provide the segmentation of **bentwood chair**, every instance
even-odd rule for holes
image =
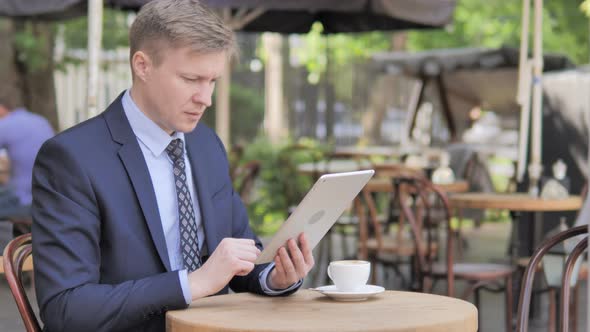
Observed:
[[[415,243],[416,257],[415,262],[418,285],[418,289],[427,292],[431,291],[436,281],[445,279],[447,283],[447,296],[454,296],[456,279],[467,282],[467,287],[460,298],[466,299],[473,296],[481,319],[480,291],[483,289],[494,292],[505,292],[505,323],[507,332],[512,330],[512,279],[515,269],[512,265],[485,263],[464,263],[455,261],[453,248],[455,232],[453,232],[451,226],[452,210],[446,194],[439,188],[426,179],[422,178],[403,178],[398,180],[397,186],[399,203],[402,213],[411,226],[412,233]],[[432,248],[437,238],[428,230],[433,229],[433,215],[435,215],[439,225],[443,227],[446,235],[446,243],[442,252],[434,252],[425,248]],[[417,193],[410,196],[412,192]]]
[[[393,270],[397,278],[401,280],[402,288],[411,288],[410,283],[402,271],[402,267],[410,265],[415,253],[415,246],[408,228],[408,224],[401,213],[397,201],[397,190],[392,191],[390,185],[382,185],[383,181],[369,182],[363,189],[360,195],[355,199],[355,207],[359,221],[359,252],[358,257],[372,262],[373,272],[375,272],[376,265],[382,266],[387,280],[389,268]],[[395,169],[389,168],[385,170],[376,167],[377,176],[390,181],[404,175],[412,175],[421,176],[421,173],[409,172],[405,169]],[[378,202],[379,198],[385,198],[387,205],[385,213],[379,213]],[[372,274],[372,282],[376,282],[376,272]],[[438,244],[433,244],[431,250],[437,250]],[[389,231],[395,223],[395,231]],[[382,197],[385,193],[386,197]]]
[[[559,332],[565,332],[569,331],[570,309],[570,297],[571,279],[574,269],[575,264],[578,259],[587,248],[588,244],[588,225],[583,225],[568,229],[553,236],[542,242],[532,255],[523,277],[519,301],[516,332],[528,332],[528,326],[531,296],[532,296],[535,273],[538,269],[538,265],[542,260],[544,255],[553,247],[559,243],[577,236],[583,235],[584,237],[573,249],[565,262],[562,278],[560,305]]]
[[[3,255],[3,266],[5,275],[26,329],[29,332],[36,332],[41,331],[40,325],[36,317],[23,286],[22,277],[22,273],[27,269],[26,267],[32,268],[29,257],[32,253],[31,234],[29,233],[20,236],[10,241],[4,250]]]

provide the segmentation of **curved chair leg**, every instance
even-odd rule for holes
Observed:
[[[512,319],[513,309],[513,296],[512,279],[512,275],[510,275],[506,277],[505,284],[505,293],[506,299],[505,297],[506,303],[505,302],[506,308],[506,318],[505,316],[506,322],[506,331],[510,332],[513,331],[513,323]]]
[[[579,282],[574,286],[572,298],[572,302],[570,308],[570,314],[571,318],[570,327],[571,325],[570,331],[573,332],[577,332],[577,314],[579,299]]]
[[[478,331],[481,331],[481,324],[482,320],[481,309],[480,292],[480,288],[478,287],[479,288],[475,288],[473,292],[475,305],[478,311]]]
[[[427,293],[431,293],[433,289],[434,283],[434,278],[426,277],[423,279],[422,286],[422,292]]]
[[[556,324],[557,300],[556,302],[557,295],[556,292],[554,288],[550,288],[548,292],[549,300],[549,309],[548,328],[548,332],[555,332]]]

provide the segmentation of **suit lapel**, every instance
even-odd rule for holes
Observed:
[[[114,141],[122,144],[118,154],[127,172],[147,223],[151,236],[161,260],[167,271],[171,271],[171,267],[159,212],[152,181],[141,149],[126,117],[124,113],[121,101],[121,95],[112,103],[104,114],[105,120],[110,130]]]
[[[186,142],[186,147],[192,170],[193,178],[197,189],[198,199],[201,215],[201,221],[204,228],[206,242],[209,254],[211,254],[223,238],[222,229],[215,224],[214,211],[212,206],[211,195],[207,183],[205,174],[206,172],[206,154],[204,150],[205,143],[202,138],[199,138],[199,125],[192,133],[185,134]]]

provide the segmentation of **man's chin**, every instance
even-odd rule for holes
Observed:
[[[196,122],[187,123],[183,124],[176,129],[176,131],[181,132],[186,134],[192,132],[196,127],[199,122],[200,121],[194,121]]]

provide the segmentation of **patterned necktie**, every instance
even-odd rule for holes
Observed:
[[[199,246],[195,216],[190,192],[188,188],[185,167],[183,143],[182,139],[173,139],[167,147],[166,151],[173,163],[173,170],[179,213],[180,246],[182,253],[184,266],[190,273],[202,265],[201,258],[199,252]]]

